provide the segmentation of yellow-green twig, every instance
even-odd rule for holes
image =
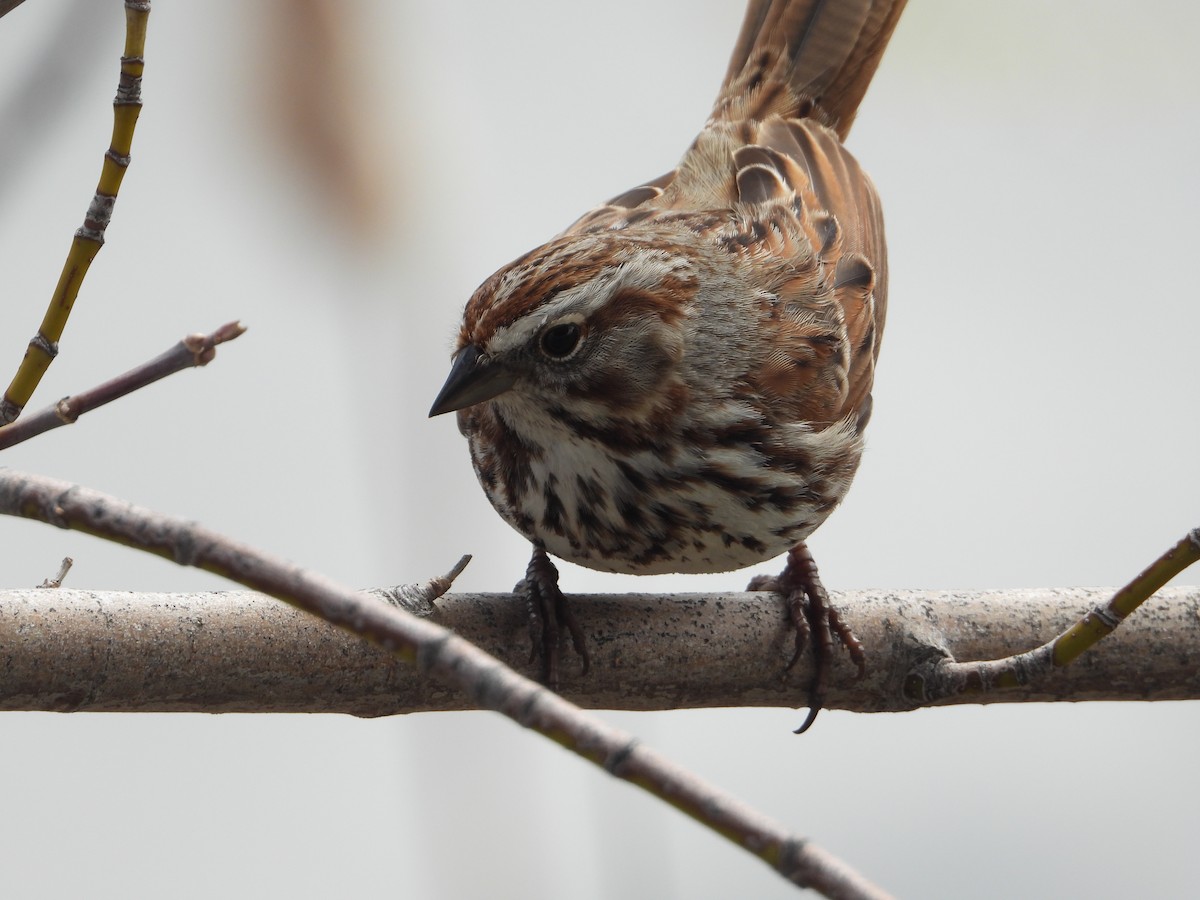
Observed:
[[[1195,528],[1170,548],[1127,585],[1115,593],[1108,603],[1094,609],[1051,643],[1054,667],[1067,665],[1111,632],[1146,600],[1175,576],[1200,559],[1200,528]]]
[[[1200,559],[1200,527],[1192,530],[1105,603],[1096,606],[1069,628],[1051,640],[1029,651],[1000,659],[962,662],[949,658],[932,659],[908,674],[904,688],[905,696],[919,702],[928,702],[952,696],[1013,688],[1036,682],[1055,669],[1065,667],[1116,629],[1122,621],[1174,577]]]
[[[59,280],[37,333],[31,340],[17,372],[0,402],[0,425],[14,421],[20,414],[58,352],[58,344],[88,268],[104,241],[104,235],[130,156],[133,135],[141,105],[141,82],[144,65],[143,56],[150,0],[126,0],[126,39],[117,92],[114,102],[114,121],[110,147],[106,152],[98,185],[81,227],[76,231]]]

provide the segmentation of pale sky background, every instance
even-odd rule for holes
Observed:
[[[364,247],[267,121],[263,70],[287,35],[276,4],[157,2],[150,22],[143,116],[113,222],[35,408],[165,350],[182,335],[240,317],[251,330],[204,371],[184,374],[5,455],[4,464],[71,480],[204,523],[358,586],[418,581],[473,553],[461,590],[507,590],[523,572],[528,548],[487,506],[451,417],[427,421],[465,298],[492,270],[556,232],[596,202],[671,168],[705,119],[741,19],[735,2],[342,3],[358,68],[352,111],[369,123],[383,230]],[[1196,391],[1200,105],[1199,10],[1177,3],[916,1],[905,14],[848,142],[882,193],[891,251],[890,305],[866,460],[847,501],[811,542],[827,584],[836,589],[1118,585],[1200,521],[1200,429]],[[0,715],[0,892],[11,897],[269,897],[775,898],[795,895],[773,872],[672,811],[494,715],[470,712],[363,721],[333,716]],[[968,707],[889,716],[826,712],[809,735],[794,737],[795,710],[728,710],[604,715],[831,850],[901,897],[1177,897],[1195,894],[1200,704],[1167,703]],[[36,326],[94,186],[108,138],[123,24],[120,4],[33,0],[0,21],[0,377],[6,382]],[[225,589],[219,579],[38,524],[0,519],[7,586],[33,586],[73,555],[72,587],[140,590]],[[751,573],[633,580],[562,567],[567,591],[739,589]]]

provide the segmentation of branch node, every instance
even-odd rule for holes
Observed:
[[[199,333],[187,334],[180,342],[192,355],[192,367],[200,367],[207,365],[215,356],[215,348],[206,335]]]
[[[901,689],[904,699],[917,707],[949,695],[962,692],[959,685],[965,678],[951,654],[944,649],[931,646],[926,646],[921,658],[909,668],[903,679]]]
[[[59,349],[57,342],[50,340],[39,331],[29,342],[29,346],[40,350],[52,359],[58,355]]]
[[[131,155],[118,153],[110,147],[103,156],[121,168],[128,168],[132,161]]]
[[[432,600],[426,599],[423,585],[397,585],[392,587],[375,589],[368,591],[390,605],[402,609],[411,614],[424,618],[429,616],[434,612]]]
[[[638,738],[632,738],[626,743],[605,757],[603,767],[608,773],[616,777],[621,777],[621,772],[625,764],[640,744]]]
[[[129,74],[123,70],[119,77],[117,92],[113,102],[115,106],[142,106],[141,91],[142,77],[138,74]],[[143,57],[137,56],[121,56],[122,67],[129,66],[143,66],[145,61]]]
[[[1119,611],[1111,607],[1110,603],[1106,602],[1093,608],[1084,620],[1086,623],[1089,616],[1095,618],[1110,632],[1118,627],[1125,618]]]
[[[194,534],[191,527],[176,530],[172,544],[172,560],[182,566],[195,566],[200,556],[200,546]]]
[[[457,576],[461,574],[472,557],[468,554],[462,557],[446,575],[433,577],[422,584],[414,585],[399,585],[394,587],[376,589],[371,592],[391,605],[401,608],[415,615],[426,617],[432,614],[435,601],[448,592]]]
[[[181,339],[181,343],[193,356],[193,366],[198,367],[206,365],[215,357],[215,347],[220,344],[235,339],[246,331],[246,327],[239,321],[232,321],[221,326],[208,335],[197,333],[190,334]]]
[[[67,517],[66,508],[69,504],[69,497],[78,490],[76,485],[69,485],[51,499],[47,497],[47,502],[37,503],[40,498],[34,496],[33,501],[40,509],[42,514],[40,518],[45,522],[61,529],[69,529],[73,527],[72,523]]]
[[[453,635],[447,631],[426,642],[422,642],[417,648],[415,663],[418,671],[423,675],[427,675],[438,662],[440,656]]]
[[[73,564],[73,559],[69,557],[65,557],[62,561],[59,569],[55,577],[51,579],[46,579],[36,588],[56,589],[60,588]]]
[[[58,401],[54,407],[54,411],[57,418],[64,424],[73,424],[77,421],[79,414],[74,409],[71,403],[71,397],[67,396]]]
[[[105,240],[104,236],[111,219],[115,204],[116,196],[99,191],[95,193],[84,218],[84,223],[75,233],[75,237],[86,240],[91,240],[102,245]]]
[[[790,838],[780,846],[778,862],[776,868],[784,878],[793,883],[806,888],[810,886],[809,880],[806,876],[811,868],[804,862],[804,857],[807,847],[808,841],[800,838]]]

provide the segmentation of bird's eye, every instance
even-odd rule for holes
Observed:
[[[574,322],[564,322],[552,326],[543,331],[540,337],[540,348],[546,356],[556,360],[563,360],[571,356],[578,347],[582,334],[581,326]]]

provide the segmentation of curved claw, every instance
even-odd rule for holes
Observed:
[[[796,665],[806,647],[811,645],[814,657],[814,676],[809,688],[807,716],[795,733],[801,734],[810,728],[824,704],[832,665],[834,638],[844,646],[857,667],[859,680],[865,675],[865,654],[861,643],[833,606],[820,579],[815,562],[805,543],[801,542],[789,552],[785,570],[777,577],[756,577],[751,583],[749,590],[773,590],[784,594],[789,620],[795,631],[795,650],[785,669],[789,671]]]
[[[558,571],[542,547],[535,547],[524,578],[514,589],[515,593],[524,594],[529,605],[529,622],[531,642],[530,664],[540,655],[542,659],[542,680],[548,686],[557,691],[559,679],[560,636],[564,625],[571,638],[573,647],[582,660],[582,674],[586,675],[591,668],[585,635],[567,599],[558,586]]]

